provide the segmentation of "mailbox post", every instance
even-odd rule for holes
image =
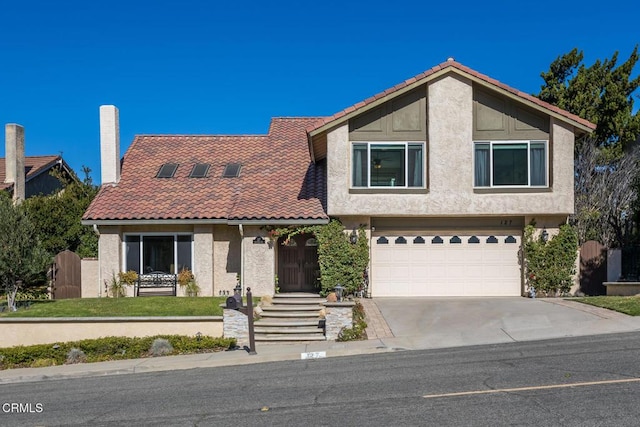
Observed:
[[[254,328],[253,319],[253,309],[251,288],[247,287],[246,297],[247,301],[247,313],[248,323],[249,345],[249,355],[256,355],[255,344]]]

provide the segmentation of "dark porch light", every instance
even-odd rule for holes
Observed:
[[[543,229],[541,233],[541,238],[544,243],[546,243],[548,240],[549,235],[545,227]]]
[[[357,242],[358,237],[356,229],[354,227],[351,232],[349,238],[351,244],[356,244]]]
[[[342,298],[344,287],[342,286],[338,283],[335,287],[334,289],[336,294],[337,302],[342,302]]]

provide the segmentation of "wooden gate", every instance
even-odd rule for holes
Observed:
[[[52,269],[53,273],[52,277],[53,281],[52,292],[53,299],[81,298],[81,261],[78,255],[71,251],[66,250],[56,255]]]
[[[580,290],[587,295],[606,295],[606,288],[603,284],[607,279],[607,249],[599,242],[591,240],[584,243],[580,249]]]

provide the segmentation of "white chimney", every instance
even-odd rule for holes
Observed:
[[[6,150],[5,154],[6,170],[6,174],[5,183],[13,183],[13,200],[19,202],[25,199],[25,156],[24,133],[24,129],[21,125],[15,124],[5,124],[5,142]]]
[[[100,108],[100,140],[101,162],[101,184],[117,184],[120,180],[120,148],[119,125],[119,113],[117,108],[112,105],[102,105]]]

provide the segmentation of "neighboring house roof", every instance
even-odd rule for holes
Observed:
[[[61,156],[51,155],[49,156],[25,156],[25,183],[27,183],[31,180],[44,173],[48,173],[54,167],[60,164],[71,174],[69,166],[65,163]],[[5,183],[6,175],[6,165],[5,158],[0,158],[0,190],[11,190],[13,187],[13,183]]]
[[[424,84],[449,72],[453,72],[468,78],[477,83],[517,99],[534,108],[556,117],[573,125],[585,132],[590,132],[595,129],[596,125],[580,117],[509,86],[450,59],[399,84],[349,107],[331,116],[318,121],[307,129],[311,136],[318,134],[345,121],[354,116],[377,106],[390,99]]]
[[[87,223],[125,223],[129,221],[168,222],[259,222],[285,220],[292,222],[299,221],[324,222],[328,220],[324,207],[326,198],[324,164],[311,162],[307,144],[306,128],[317,122],[318,118],[274,118],[267,135],[218,136],[212,135],[137,135],[123,159],[120,183],[103,185],[82,219]],[[161,166],[168,163],[178,163],[178,167],[173,178],[156,178]],[[196,163],[211,164],[206,178],[189,178],[192,169]],[[239,177],[223,178],[223,171],[228,163],[241,163]]]

